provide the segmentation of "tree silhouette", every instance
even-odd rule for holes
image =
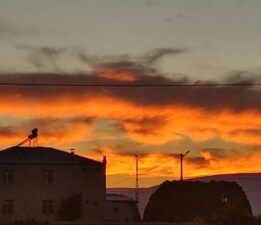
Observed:
[[[67,221],[71,221],[76,220],[81,217],[82,213],[82,194],[80,193],[73,193],[72,195],[67,198],[63,199],[61,203],[60,207],[58,211],[58,214],[61,220]]]

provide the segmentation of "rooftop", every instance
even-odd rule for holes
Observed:
[[[106,200],[113,201],[125,201],[132,202],[136,202],[135,200],[131,198],[121,194],[113,193],[107,193],[106,196]]]
[[[14,146],[1,151],[0,152],[0,163],[6,163],[29,164],[35,164],[33,163],[42,164],[101,164],[101,162],[73,154],[67,152],[52,148],[48,147],[26,147]]]

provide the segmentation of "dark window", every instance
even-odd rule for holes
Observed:
[[[13,183],[13,171],[11,170],[4,170],[2,176],[3,174],[2,179],[4,184],[9,184]]]
[[[42,212],[45,214],[53,214],[53,201],[49,200],[44,200],[42,203]]]
[[[114,208],[113,209],[115,213],[119,211],[120,210],[116,207]]]
[[[2,202],[2,214],[13,214],[14,209],[13,202],[12,200],[5,200],[3,201]]]
[[[93,205],[96,206],[99,204],[97,202],[93,202]]]
[[[46,184],[52,184],[53,182],[53,171],[47,170],[49,171],[45,170],[47,171],[43,171],[43,182]]]

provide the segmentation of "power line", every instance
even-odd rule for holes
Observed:
[[[181,84],[183,83],[177,84],[127,84],[82,84],[78,83],[74,84],[62,83],[27,83],[7,82],[0,82],[0,86],[46,86],[67,87],[214,87],[235,86],[239,86],[237,87],[244,86],[261,86],[261,83],[230,83],[210,84]]]

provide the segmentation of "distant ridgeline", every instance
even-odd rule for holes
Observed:
[[[146,206],[144,214],[144,221],[180,222],[185,222],[202,220],[209,224],[221,224],[245,225],[252,224],[253,216],[250,204],[243,190],[236,182],[218,181],[212,181],[208,183],[199,181],[185,181],[181,182],[177,181],[166,181],[160,185],[160,186],[152,195],[147,206]]]

